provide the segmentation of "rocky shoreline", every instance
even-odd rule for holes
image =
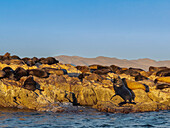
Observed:
[[[141,69],[133,68],[121,68],[117,66],[113,65],[109,66],[93,65],[87,66],[74,66],[70,64],[65,64],[59,63],[59,61],[52,57],[44,58],[21,58],[17,56],[11,56],[8,52],[0,58],[0,107],[8,107],[24,109],[29,109],[39,111],[45,111],[60,112],[65,111],[65,108],[60,105],[61,103],[70,102],[75,106],[79,105],[82,106],[89,106],[103,112],[123,113],[138,112],[156,111],[163,110],[170,110],[170,69],[165,67],[154,67],[150,66],[149,71],[145,71]],[[111,96],[115,95],[114,81],[115,79],[119,79],[119,85],[123,84],[130,90],[133,95],[133,102],[128,102],[124,103],[124,99],[119,95],[114,96],[111,100]]]

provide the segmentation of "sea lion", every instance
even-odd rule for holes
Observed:
[[[155,67],[151,66],[150,65],[149,70],[150,75],[161,70],[167,69],[167,67]]]
[[[25,64],[23,60],[17,59],[13,59],[9,60],[9,63],[12,64],[22,65]]]
[[[148,78],[140,74],[136,76],[135,77],[135,81],[138,81],[147,80]]]
[[[160,77],[164,76],[162,77],[169,76],[170,76],[170,68],[165,69],[161,70],[156,73],[156,76],[162,76]]]
[[[63,69],[52,68],[48,67],[41,68],[44,70],[49,74],[63,75],[67,74],[67,70]]]
[[[22,59],[25,63],[26,64],[29,66],[32,66],[36,64],[30,59],[32,58],[24,57],[26,58],[22,58]]]
[[[20,78],[24,76],[28,76],[28,72],[23,68],[22,67],[18,67],[15,71],[15,77],[17,81],[21,79]]]
[[[5,72],[5,77],[12,80],[15,80],[15,74],[14,70],[10,67],[6,67],[1,70]]]
[[[25,81],[22,87],[23,88],[27,89],[28,90],[35,91],[36,89],[36,83],[33,79],[33,77],[28,77]]]
[[[8,53],[5,53],[3,57],[5,58],[3,59],[9,59],[10,57],[10,53],[6,52]]]
[[[139,72],[144,71],[143,69],[137,68],[133,68],[131,67],[128,69]]]
[[[10,59],[16,59],[20,60],[21,58],[15,55],[11,56],[10,55]]]
[[[0,61],[3,61],[4,59],[4,58],[1,54],[0,56]]]
[[[132,95],[132,99],[134,102],[135,98],[135,93],[128,87],[126,82],[126,78],[123,78],[122,80],[127,89],[129,90]]]
[[[93,73],[87,76],[85,74],[84,78],[88,80],[94,80],[98,82],[101,82],[103,79],[103,77],[97,74]]]
[[[133,98],[131,93],[125,85],[121,78],[119,76],[116,78],[114,78],[113,83],[113,87],[115,91],[115,95],[111,97],[111,100],[114,96],[118,95],[125,101],[122,103],[132,103]],[[122,104],[121,102],[119,105]]]
[[[41,58],[40,61],[42,64],[46,64],[50,65],[55,64],[60,62],[53,57],[48,57],[46,58]]]
[[[145,85],[135,81],[127,80],[126,78],[126,81],[128,88],[132,89],[130,90],[140,89],[145,90],[143,91],[148,92],[149,88],[148,90],[148,86]]]
[[[137,75],[141,75],[140,74],[136,69],[130,68],[127,70],[123,71],[123,73],[129,75],[133,77],[136,77]]]
[[[100,65],[93,64],[95,65],[90,65],[89,67],[91,72],[96,71],[94,70],[106,69],[110,69],[110,70],[112,69],[108,66],[104,66]]]
[[[33,57],[31,60],[35,63],[39,62],[39,59],[37,57]]]
[[[90,68],[87,66],[77,66],[75,67],[83,73],[90,72]]]
[[[160,89],[161,90],[166,88],[170,88],[170,85],[168,84],[158,84],[157,86],[156,84],[156,89]]]
[[[26,71],[29,73],[27,74],[31,75],[42,78],[47,78],[49,76],[47,72],[45,70],[41,69],[31,69]]]
[[[159,82],[161,82],[170,83],[170,76],[166,76],[168,77],[157,77],[154,81],[155,84]]]
[[[27,57],[25,57],[21,59],[25,62],[25,63],[29,60],[31,59]]]
[[[110,66],[112,71],[117,74],[120,74],[123,73],[121,72],[125,70],[122,70],[123,69],[115,65],[112,65]]]
[[[112,72],[112,70],[110,69],[98,69],[92,72],[99,75],[105,75],[110,72]]]
[[[145,91],[145,92],[149,92],[149,87],[147,85],[139,83],[139,82],[128,80],[127,79],[125,80],[129,89],[133,90],[137,89],[141,89]]]
[[[94,64],[93,65],[89,65],[89,68],[93,70],[99,69],[103,69],[105,66]]]

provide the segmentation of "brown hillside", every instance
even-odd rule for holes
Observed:
[[[125,67],[127,68],[132,67],[137,68],[141,68],[147,71],[150,65],[151,66],[165,66],[170,67],[170,62],[169,60],[165,61],[157,61],[150,59],[147,58],[134,60],[121,59],[106,57],[101,56],[94,58],[87,58],[76,56],[68,56],[62,55],[60,56],[59,56],[54,57],[62,63],[64,63],[76,65],[87,65],[98,64],[107,66],[112,65],[117,65],[121,67]]]

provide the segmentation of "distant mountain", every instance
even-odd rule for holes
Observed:
[[[158,66],[156,67],[163,66],[170,67],[170,60],[164,61],[157,61],[150,59],[147,58],[134,60],[121,59],[106,57],[101,56],[94,58],[87,58],[76,56],[68,56],[63,55],[59,56],[54,57],[61,62],[61,63],[77,65],[87,65],[87,66],[89,65],[96,64],[108,66],[113,65],[117,65],[117,66],[129,68],[129,67],[140,68],[141,68],[147,71],[150,65],[151,66]]]

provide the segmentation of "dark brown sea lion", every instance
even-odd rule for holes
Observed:
[[[9,59],[6,59],[1,62],[4,64],[10,65],[10,63],[11,63]]]
[[[10,53],[6,52],[8,53],[5,53],[3,57],[5,58],[3,59],[10,59]]]
[[[98,69],[92,72],[99,75],[105,75],[110,72],[112,72],[112,70],[110,69]]]
[[[167,69],[167,67],[158,67],[150,66],[149,69],[149,73],[152,74],[155,72],[157,72],[161,70]]]
[[[85,76],[85,79],[90,80],[94,80],[100,82],[103,80],[103,76],[102,78],[100,75],[93,73],[87,76]]]
[[[22,59],[25,63],[26,64],[29,66],[33,66],[35,63],[30,59],[32,58],[24,57],[26,58],[22,58]]]
[[[42,78],[47,78],[49,76],[47,72],[45,70],[41,69],[31,69],[26,71],[29,73],[27,74],[31,75]]]
[[[135,98],[135,94],[128,86],[126,82],[126,78],[123,78],[122,80],[127,89],[129,90],[132,95],[132,99],[134,102]]]
[[[83,73],[88,72],[90,72],[90,68],[87,66],[77,66],[75,67]]]
[[[140,81],[149,79],[147,77],[143,76],[140,74],[136,76],[135,77],[135,81]]]
[[[143,69],[137,68],[133,68],[131,67],[128,69],[139,72],[144,71]]]
[[[25,62],[26,62],[31,59],[27,57],[25,57],[21,59]]]
[[[123,103],[119,103],[119,105],[126,103],[132,103],[133,98],[131,93],[127,87],[125,85],[121,78],[119,76],[116,78],[114,78],[113,83],[113,87],[115,91],[115,95],[111,97],[111,100],[114,96],[118,95],[125,101]]]
[[[127,70],[123,71],[123,73],[131,76],[136,77],[138,75],[140,75],[140,72],[135,69],[131,68],[130,68]]]
[[[11,56],[10,55],[10,59],[16,59],[20,60],[21,58],[15,55]]]
[[[28,72],[23,68],[22,67],[18,67],[15,71],[15,77],[17,81],[21,79],[20,78],[24,76],[28,76]]]
[[[1,54],[0,56],[0,61],[3,61],[4,59],[4,58]]]
[[[36,83],[33,79],[33,77],[28,77],[25,81],[23,86],[22,87],[28,90],[35,91],[36,89]]]
[[[132,90],[139,89],[141,89],[145,91],[145,92],[149,92],[149,86],[146,85],[135,81],[127,80],[129,79],[124,79],[126,82],[128,88]]]
[[[63,69],[59,69],[53,68],[46,67],[42,68],[44,70],[49,74],[64,75],[67,74],[67,70]]]
[[[112,71],[117,74],[121,74],[123,70],[121,70],[123,69],[115,65],[112,65],[110,66]]]
[[[158,84],[156,87],[156,89],[160,89],[161,90],[166,88],[170,88],[170,85],[168,84]]]
[[[33,57],[31,60],[35,63],[39,62],[39,59],[37,57]]]
[[[53,57],[49,57],[42,59],[41,57],[40,62],[43,64],[48,64],[50,65],[55,64],[60,62]]]
[[[15,74],[14,70],[10,67],[6,67],[1,70],[5,72],[5,77],[9,79],[15,80]]]
[[[156,73],[156,76],[162,76],[160,77],[170,76],[170,68],[165,69],[161,70]]]
[[[9,60],[9,63],[12,64],[22,65],[25,64],[23,60],[17,59],[13,59]]]

